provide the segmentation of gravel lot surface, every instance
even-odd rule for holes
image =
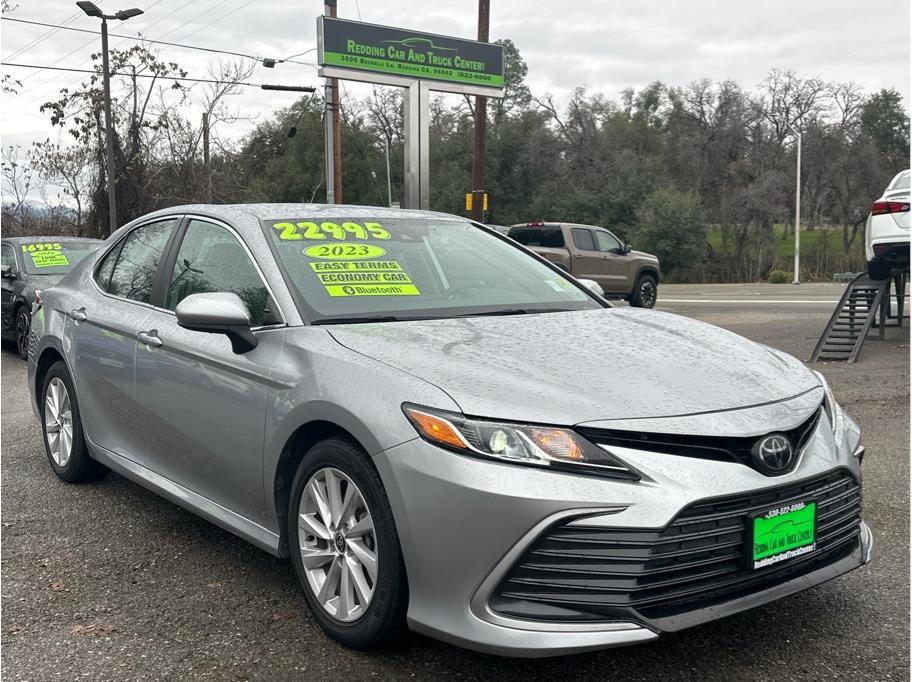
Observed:
[[[369,654],[346,650],[324,636],[308,613],[287,562],[272,557],[115,474],[92,485],[68,486],[56,480],[47,464],[38,426],[26,397],[26,366],[6,348],[2,354],[2,667],[4,680],[114,680],[211,679],[216,680],[435,679],[445,675],[467,679],[760,680],[909,679],[909,338],[908,329],[891,329],[885,341],[869,341],[857,365],[817,364],[865,435],[865,516],[878,541],[875,562],[844,577],[761,608],[636,647],[548,660],[510,660],[472,653],[413,634],[398,649]],[[806,358],[843,287],[837,285],[685,286],[661,286],[659,308],[702,319]]]

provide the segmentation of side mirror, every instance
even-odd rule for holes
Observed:
[[[10,280],[16,279],[16,273],[12,269],[11,265],[7,265],[0,268],[0,278]]]
[[[579,279],[578,282],[598,296],[602,297],[605,293],[599,283],[593,280],[589,279]]]
[[[627,254],[631,252],[632,248],[631,244],[627,243],[626,242],[623,246],[623,253]]]
[[[247,307],[237,294],[228,292],[190,294],[177,305],[176,312],[177,322],[180,327],[194,331],[225,334],[231,342],[233,353],[242,354],[251,351],[258,345],[258,341],[250,328],[250,315]]]

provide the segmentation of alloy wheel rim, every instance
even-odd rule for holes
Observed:
[[[45,397],[44,424],[49,451],[54,462],[60,467],[65,467],[71,456],[73,437],[72,408],[67,389],[61,379],[55,377],[49,382]]]
[[[346,474],[331,466],[317,470],[309,479],[302,494],[298,514],[298,529],[301,558],[308,585],[323,609],[337,621],[352,622],[363,616],[371,602],[376,586],[378,562],[378,545],[371,513],[359,488]]]
[[[27,348],[27,343],[29,331],[29,325],[25,315],[19,315],[17,319],[16,330],[16,339],[18,347],[21,350]]]
[[[645,305],[651,305],[655,300],[655,287],[652,282],[646,281],[641,286],[641,299]]]

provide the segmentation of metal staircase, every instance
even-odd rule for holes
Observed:
[[[855,362],[872,327],[878,327],[882,339],[888,319],[895,319],[898,326],[902,326],[905,291],[907,273],[896,273],[886,280],[873,280],[866,274],[858,275],[849,283],[810,357],[810,361],[838,361]],[[894,316],[891,311],[892,305],[891,285],[896,288],[898,314]]]

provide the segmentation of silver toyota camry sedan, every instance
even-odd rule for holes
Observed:
[[[636,643],[768,602],[837,577],[871,560],[873,536],[861,518],[861,435],[822,379],[791,356],[707,324],[657,311],[612,307],[591,283],[581,282],[492,229],[439,213],[351,206],[277,205],[191,205],[159,211],[125,225],[43,297],[29,340],[29,381],[51,468],[65,482],[92,481],[112,469],[291,563],[313,615],[329,635],[354,648],[387,644],[407,627],[462,646],[504,655],[547,656]]]

